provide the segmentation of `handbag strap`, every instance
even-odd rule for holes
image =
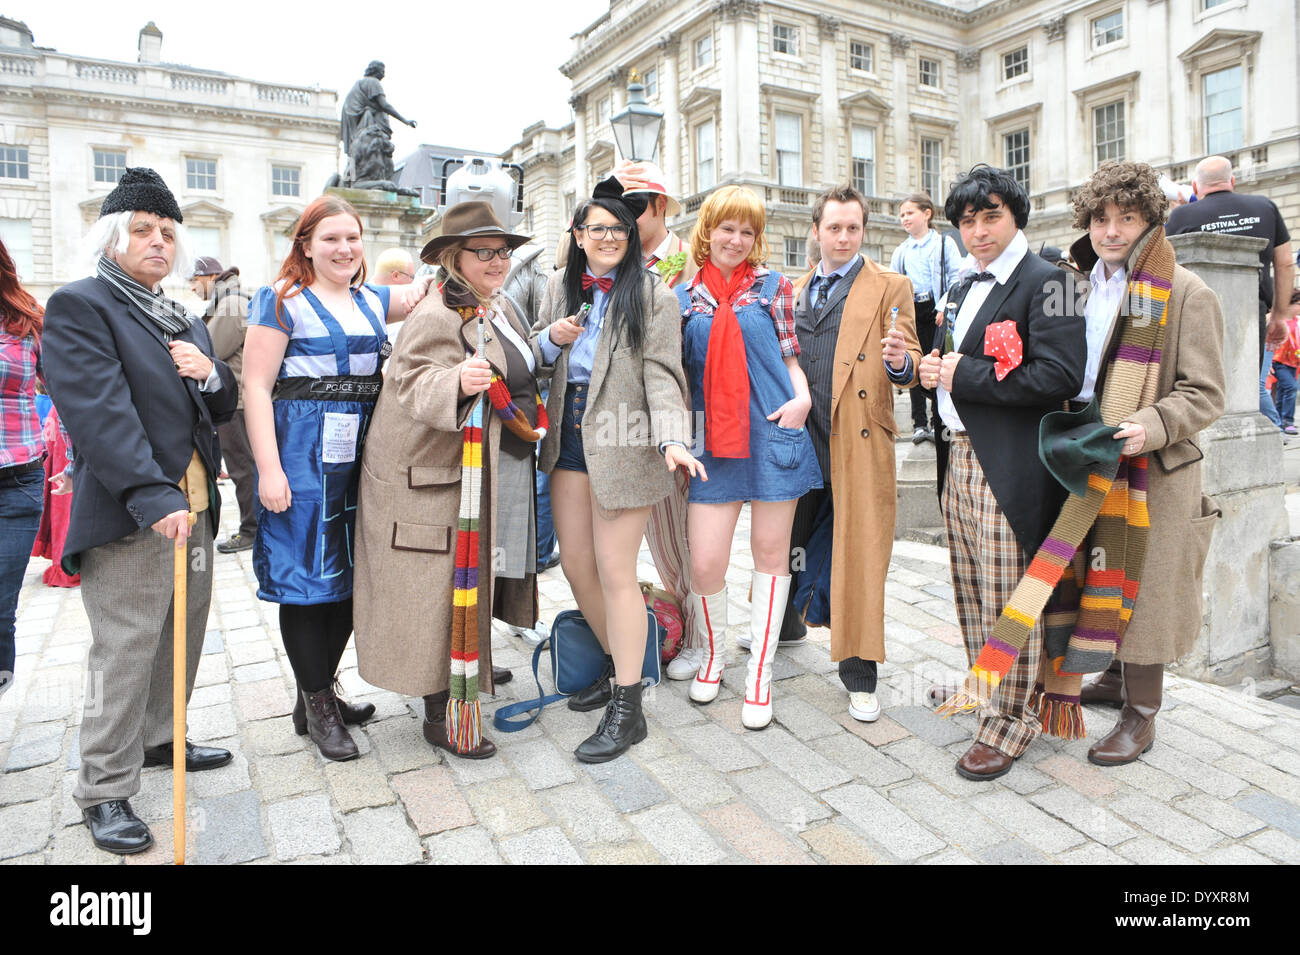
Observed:
[[[537,685],[539,696],[535,699],[512,703],[497,709],[493,715],[493,725],[496,730],[506,733],[518,732],[528,727],[537,720],[545,706],[566,697],[563,693],[545,694],[539,677],[539,662],[542,654],[552,640],[549,636],[535,647],[532,662],[532,672]],[[526,713],[534,710],[532,715],[519,719],[509,719],[521,713]]]

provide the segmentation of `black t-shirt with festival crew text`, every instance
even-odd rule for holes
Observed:
[[[1290,235],[1276,205],[1267,197],[1223,190],[1211,193],[1198,201],[1176,208],[1169,215],[1165,231],[1169,235],[1197,232],[1253,236],[1266,239],[1268,244],[1260,253],[1260,299],[1267,308],[1271,308],[1274,288],[1272,269],[1275,247],[1290,241]]]

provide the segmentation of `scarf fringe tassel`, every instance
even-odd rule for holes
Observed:
[[[1040,710],[1042,730],[1049,735],[1066,740],[1076,740],[1085,738],[1086,732],[1082,705],[1077,700],[1070,701],[1045,695],[1042,700]]]
[[[457,753],[464,753],[477,749],[481,742],[481,711],[480,702],[476,699],[472,701],[449,699],[447,704],[446,721],[448,742],[456,747]]]
[[[969,674],[961,689],[950,697],[936,709],[937,715],[946,718],[958,713],[967,712],[981,708],[989,703],[995,686],[991,686],[987,678],[980,678]]]

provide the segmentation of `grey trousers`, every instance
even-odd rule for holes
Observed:
[[[139,792],[144,750],[172,741],[173,649],[173,542],[147,528],[111,543],[90,549],[81,555],[82,595],[92,629],[92,644],[88,658],[88,682],[80,734],[81,763],[73,798],[82,809],[107,801],[129,798]],[[188,544],[186,701],[192,691],[202,651],[212,591],[213,536],[208,513],[199,514]]]

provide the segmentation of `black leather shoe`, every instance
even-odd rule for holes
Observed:
[[[582,712],[594,710],[606,706],[612,698],[612,692],[610,686],[614,673],[613,658],[607,655],[600,675],[592,684],[570,697],[567,704],[571,710]]]
[[[630,686],[615,686],[603,718],[596,733],[579,745],[575,752],[576,759],[586,763],[600,763],[612,760],[623,754],[633,745],[645,739],[648,732],[641,705],[643,685],[639,682]]]
[[[216,548],[218,552],[226,554],[244,551],[252,549],[254,545],[254,540],[253,536],[247,536],[237,533],[229,536],[226,540],[217,543]]]
[[[492,677],[494,685],[499,685],[509,683],[513,677],[512,671],[508,669],[492,666]]]
[[[153,838],[147,825],[135,815],[126,799],[100,803],[83,810],[83,818],[91,832],[94,843],[98,848],[117,854],[126,855],[145,851],[153,845]]]
[[[186,740],[185,760],[187,772],[193,772],[213,769],[226,765],[233,759],[233,755],[229,750],[213,747],[198,746]],[[173,744],[170,742],[144,751],[144,766],[166,765],[171,766],[173,762]]]

